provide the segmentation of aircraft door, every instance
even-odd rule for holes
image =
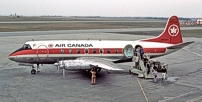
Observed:
[[[129,44],[125,46],[123,50],[124,54],[125,57],[128,58],[132,58],[134,55],[133,46],[130,44]]]
[[[36,54],[37,52],[37,58],[38,56],[39,60],[47,60],[49,54],[49,50],[48,50],[47,46],[43,45],[40,45],[37,49]]]

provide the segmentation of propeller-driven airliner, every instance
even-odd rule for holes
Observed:
[[[25,65],[26,63],[32,65],[37,65],[37,70],[40,64],[53,64],[57,66],[67,68],[65,69],[86,70],[91,70],[90,66],[94,66],[98,69],[113,70],[123,70],[114,63],[128,62],[132,61],[135,49],[138,47],[144,48],[144,53],[152,58],[161,56],[169,54],[174,52],[194,42],[183,42],[180,27],[179,21],[177,16],[171,16],[168,20],[164,30],[159,36],[135,41],[131,41],[97,40],[59,40],[37,41],[28,41],[19,49],[10,54],[8,57],[11,60],[19,63],[19,65]],[[37,73],[36,68],[32,67],[31,72],[33,74]]]

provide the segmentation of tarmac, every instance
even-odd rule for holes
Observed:
[[[54,65],[46,65],[40,66],[41,72],[34,75],[30,74],[31,67],[22,66],[18,66],[16,62],[13,62],[8,59],[8,55],[17,49],[21,47],[25,42],[33,39],[36,40],[54,40],[63,39],[61,40],[70,39],[89,39],[126,40],[136,40],[150,37],[152,36],[136,35],[119,34],[103,33],[90,33],[80,34],[82,33],[74,34],[67,34],[61,33],[61,34],[21,35],[16,35],[15,37],[15,32],[9,36],[4,36],[0,37],[0,47],[1,51],[0,56],[0,102],[148,102],[171,102],[202,102],[202,65],[201,67],[202,59],[202,42],[201,38],[187,37],[182,39],[185,41],[194,41],[196,42],[178,51],[168,55],[153,59],[156,60],[161,61],[168,65],[168,77],[180,77],[176,82],[172,82],[164,81],[159,78],[155,84],[152,79],[137,78],[137,75],[129,74],[129,70],[133,64],[132,62],[118,64],[125,70],[121,72],[114,72],[110,71],[109,73],[103,70],[100,72],[97,78],[97,85],[91,85],[91,74],[85,72],[79,71],[66,71],[66,76],[67,77],[63,78],[61,69],[59,73]]]
[[[58,34],[56,35],[61,34],[89,34],[87,33],[95,34],[106,33],[106,32],[110,33],[125,32],[136,32],[153,31],[162,31],[166,28],[125,28],[123,29],[92,29],[76,30],[58,30],[42,31],[24,31],[8,32],[0,32],[0,37],[17,36],[24,36],[41,35],[53,35]],[[201,30],[202,28],[202,27],[181,27],[181,30]]]

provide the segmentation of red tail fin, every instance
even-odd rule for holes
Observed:
[[[176,44],[184,42],[182,41],[182,37],[180,27],[179,21],[177,16],[171,16],[168,20],[166,26],[164,30],[158,37],[147,39],[142,40],[142,41],[157,42],[167,43],[172,44]]]

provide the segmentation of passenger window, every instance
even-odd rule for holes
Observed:
[[[118,53],[118,49],[115,49],[115,53]]]
[[[77,53],[80,53],[80,49],[77,49]]]
[[[72,53],[72,49],[69,49],[69,53],[71,54]]]
[[[61,54],[64,54],[64,49],[61,49]]]
[[[87,54],[88,53],[88,49],[85,49],[85,53]]]
[[[108,48],[107,53],[110,53],[110,49],[109,50]]]
[[[100,49],[100,53],[102,54],[103,53],[103,49]]]
[[[96,53],[96,49],[93,49],[93,53]]]

